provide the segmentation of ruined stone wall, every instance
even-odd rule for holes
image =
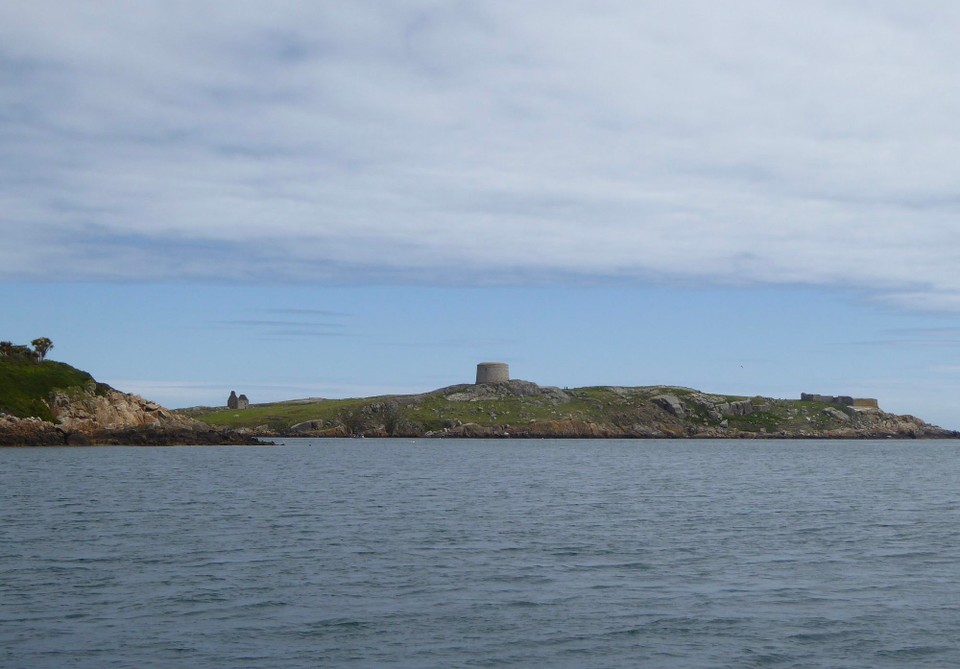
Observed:
[[[837,399],[833,396],[828,396],[819,394],[807,393],[801,393],[800,397],[801,401],[817,402],[826,403],[832,403]]]
[[[879,408],[877,399],[871,398],[856,398],[849,396],[828,396],[819,394],[805,393],[801,393],[800,397],[801,401],[806,401],[837,404],[847,406],[867,408]]]

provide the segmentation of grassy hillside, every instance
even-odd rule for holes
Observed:
[[[911,416],[897,416],[872,408],[859,408],[832,402],[749,397],[705,393],[687,388],[658,386],[644,387],[590,387],[570,389],[546,388],[522,380],[501,384],[455,386],[417,395],[327,400],[301,400],[254,406],[244,410],[201,408],[188,411],[190,416],[216,426],[252,429],[262,434],[326,436],[363,435],[367,436],[566,437],[570,438],[649,437],[747,438],[774,435],[785,438],[877,438],[958,437],[953,433],[927,424]]]
[[[53,418],[45,402],[52,391],[59,389],[81,388],[93,383],[101,393],[109,387],[97,383],[90,374],[61,362],[49,361],[40,362],[19,360],[10,361],[0,360],[0,412],[23,418],[33,416],[52,422]]]
[[[369,414],[397,413],[403,421],[415,424],[425,431],[441,429],[450,423],[472,423],[489,426],[558,418],[584,419],[599,418],[601,413],[590,395],[601,393],[601,389],[581,389],[569,392],[583,396],[564,404],[560,411],[550,401],[540,397],[507,397],[466,402],[451,400],[439,393],[416,396],[390,396],[329,400],[301,400],[251,406],[246,410],[214,409],[191,410],[189,415],[211,425],[235,428],[265,426],[274,431],[283,431],[299,423],[314,421],[332,426],[348,421],[353,413],[365,411]]]
[[[178,412],[214,426],[232,428],[267,426],[272,431],[283,431],[298,423],[315,420],[336,422],[338,416],[361,409],[380,399],[387,401],[393,398],[370,398],[327,400],[299,400],[269,404],[253,405],[243,410],[205,407],[196,409],[181,410]]]
[[[337,400],[302,400],[254,406],[246,410],[212,409],[190,411],[191,416],[212,425],[236,428],[264,427],[275,432],[282,432],[297,424],[312,420],[320,428],[352,423],[360,428],[391,423],[409,428],[416,432],[436,431],[458,424],[474,424],[482,427],[517,426],[547,421],[580,421],[614,426],[619,428],[671,419],[650,400],[667,392],[688,403],[688,413],[682,422],[707,427],[723,424],[745,431],[771,431],[785,427],[822,429],[829,426],[828,417],[821,412],[823,406],[799,401],[725,396],[712,396],[717,403],[725,401],[755,403],[757,409],[748,415],[738,416],[712,414],[688,400],[702,395],[686,388],[645,387],[630,388],[587,387],[564,390],[560,397],[549,393],[519,396],[509,395],[487,398],[463,398],[446,390],[415,396],[398,396]]]

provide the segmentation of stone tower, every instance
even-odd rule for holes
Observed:
[[[227,401],[227,407],[230,409],[238,409],[238,398],[235,391],[231,391],[230,395]]]
[[[476,384],[504,383],[509,381],[509,366],[507,363],[493,362],[486,362],[477,364]]]

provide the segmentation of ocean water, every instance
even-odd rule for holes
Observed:
[[[278,447],[0,449],[0,668],[473,667],[960,667],[960,442],[291,440]]]

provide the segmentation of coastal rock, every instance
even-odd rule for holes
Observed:
[[[747,399],[728,403],[725,408],[724,415],[739,417],[747,416],[753,413],[753,404],[751,400]]]
[[[54,391],[46,401],[56,422],[52,423],[36,418],[17,418],[10,416],[0,416],[0,445],[13,446],[33,446],[105,444],[254,444],[260,442],[252,436],[231,430],[216,429],[135,395],[126,394],[113,390],[98,392],[95,384],[64,391]]]
[[[467,423],[429,433],[423,436],[458,438],[552,438],[556,439],[579,438],[614,438],[624,436],[621,430],[587,421],[565,420],[550,420],[548,421],[537,421],[525,425],[501,426],[484,426],[474,423]]]
[[[5,415],[0,415],[0,446],[61,446],[67,443],[68,435],[65,431],[50,423],[37,418],[21,418]]]
[[[835,420],[843,422],[851,422],[851,416],[833,407],[825,407],[822,412]]]
[[[152,425],[144,427],[131,427],[94,432],[90,438],[92,443],[107,445],[157,446],[162,445],[255,445],[264,443],[233,430],[215,429],[207,426],[187,428],[167,427]]]
[[[171,429],[204,429],[203,424],[175,413],[157,404],[145,400],[139,396],[121,393],[113,390],[100,394],[75,389],[71,391],[58,391],[51,394],[48,404],[58,425],[67,432],[81,432],[87,434],[106,431],[153,426]]]
[[[653,403],[667,411],[673,415],[681,418],[685,417],[686,413],[678,397],[671,394],[667,394],[665,395],[659,395],[650,399]]]

